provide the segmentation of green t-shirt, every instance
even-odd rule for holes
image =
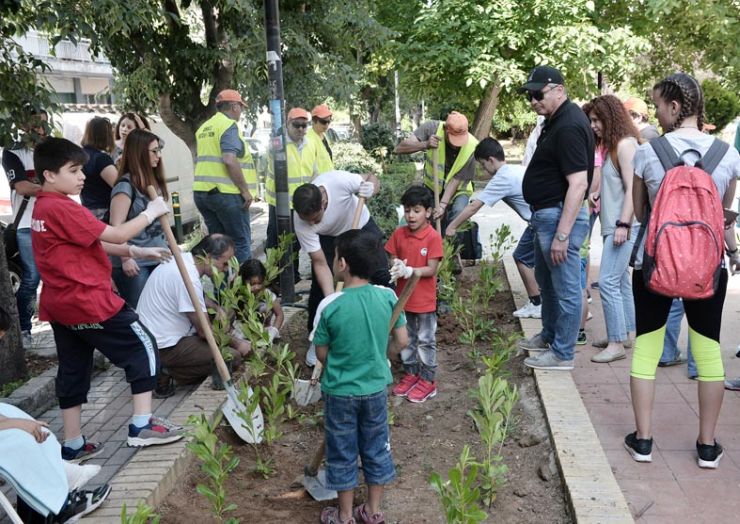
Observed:
[[[367,395],[379,392],[393,381],[387,361],[387,352],[389,327],[392,311],[398,298],[391,289],[368,284],[360,287],[346,289],[339,293],[335,293],[323,299],[317,310],[313,341],[318,346],[328,346],[328,354],[321,382],[323,392],[336,396]],[[398,328],[407,324],[403,312],[393,328]]]

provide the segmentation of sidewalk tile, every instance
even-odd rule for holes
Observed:
[[[733,480],[740,481],[740,470],[736,464],[731,460],[727,460],[728,457],[723,457],[718,468],[714,470],[699,468],[697,464],[697,455],[695,450],[687,451],[672,451],[668,450],[659,452],[675,478],[680,481],[685,480],[703,480],[710,484],[721,483],[726,480]]]
[[[633,516],[651,503],[653,504],[643,513],[644,517],[668,516],[679,517],[692,511],[680,486],[675,479],[669,480],[634,480],[624,483],[622,490],[629,502],[630,509]]]
[[[639,480],[669,480],[673,479],[672,472],[667,466],[661,455],[654,450],[652,454],[653,461],[650,463],[639,463],[633,460],[625,449],[619,450],[604,450],[613,471],[618,481],[628,483],[634,479]]]

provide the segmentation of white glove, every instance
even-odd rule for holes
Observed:
[[[406,265],[405,260],[395,259],[394,263],[390,270],[391,278],[391,283],[395,282],[399,279],[406,279],[410,278],[413,272],[413,268]]]
[[[740,273],[740,254],[736,254],[731,256],[730,257],[729,262],[730,262],[729,266],[731,274],[732,275],[736,275],[734,274]]]
[[[271,344],[275,339],[276,339],[280,337],[280,333],[278,329],[276,327],[272,326],[267,326],[266,330],[269,336],[269,340]]]
[[[167,204],[161,196],[153,200],[148,203],[147,208],[140,214],[145,215],[150,225],[156,219],[161,216],[169,213],[169,208]]]
[[[375,189],[374,183],[367,181],[363,181],[360,185],[358,193],[360,197],[363,197],[367,199],[371,198],[373,196]]]
[[[141,247],[133,245],[129,245],[129,255],[131,258],[140,259],[155,260],[163,262],[169,261],[172,257],[172,253],[167,248],[153,247]]]

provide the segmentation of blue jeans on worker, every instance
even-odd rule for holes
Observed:
[[[395,479],[395,470],[390,449],[390,436],[387,417],[387,392],[384,388],[381,392],[359,396],[336,396],[323,392],[326,453],[326,476],[328,489],[343,491],[354,489],[359,485],[357,456],[361,456],[365,482],[369,485],[384,485]]]
[[[233,239],[235,246],[235,254],[240,264],[251,257],[251,227],[249,210],[244,208],[244,200],[240,194],[229,194],[218,192],[206,192],[196,191],[193,196],[197,208],[203,217],[210,234],[219,233],[227,235]]]
[[[570,233],[566,260],[558,265],[553,265],[550,253],[551,246],[556,234],[562,211],[562,205],[533,211],[531,224],[535,232],[535,277],[541,291],[542,303],[542,338],[549,344],[557,359],[572,361],[580,323],[582,304],[582,295],[580,283],[581,272],[579,251],[588,233],[588,221],[587,210],[581,207]]]
[[[678,339],[680,335],[681,327],[681,323],[684,316],[684,309],[682,300],[674,298],[669,314],[666,325],[666,332],[664,342],[664,348],[659,362],[664,363],[676,361],[680,356],[680,350],[678,346]],[[697,377],[698,375],[695,362],[691,350],[691,344],[689,339],[687,346],[688,369],[687,373],[689,377]]]
[[[112,273],[112,277],[120,295],[129,305],[133,309],[137,308],[139,298],[149,277],[159,264],[142,265],[139,261],[139,274],[133,277],[126,276],[121,267],[114,267]]]
[[[622,342],[627,340],[629,332],[635,331],[635,310],[630,273],[629,262],[636,237],[639,231],[639,224],[632,227],[628,240],[619,246],[613,245],[614,234],[604,235],[603,240],[603,250],[600,267],[599,278],[599,291],[603,308],[608,342]]]
[[[19,317],[19,322],[21,331],[30,331],[32,327],[32,319],[35,309],[37,291],[40,281],[40,275],[37,269],[33,253],[30,228],[17,229],[17,241],[21,264],[22,272],[20,284],[16,294],[17,306]]]
[[[434,381],[437,367],[436,352],[436,334],[437,322],[436,311],[426,313],[420,313],[406,312],[407,327],[409,340],[408,346],[401,351],[401,357],[405,373],[419,376],[423,379],[430,382]]]

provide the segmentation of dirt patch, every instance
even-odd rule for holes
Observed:
[[[476,385],[478,374],[468,355],[470,348],[458,342],[459,330],[451,313],[438,318],[439,395],[424,404],[413,404],[399,398],[390,400],[393,424],[391,430],[394,461],[397,469],[397,480],[387,488],[383,506],[388,522],[409,523],[444,523],[442,508],[428,481],[430,474],[436,470],[445,478],[448,469],[454,466],[464,444],[470,445],[476,454],[480,455],[480,439],[467,412],[475,406],[468,392]],[[507,366],[510,381],[518,385],[521,398],[515,410],[515,422],[510,436],[503,449],[504,461],[509,468],[508,481],[489,510],[487,522],[508,523],[537,522],[562,523],[571,522],[562,483],[551,455],[552,447],[532,375],[522,365],[522,356],[516,356]],[[321,438],[322,428],[316,425],[321,408],[319,404],[301,411],[299,417],[285,425],[285,435],[269,451],[276,468],[275,474],[266,480],[253,472],[255,457],[252,449],[240,442],[228,427],[219,429],[220,438],[232,445],[241,462],[226,484],[227,500],[238,503],[238,509],[230,515],[244,522],[277,522],[316,523],[323,504],[300,492],[303,465],[308,462]],[[196,492],[196,485],[206,480],[195,461],[175,489],[158,509],[164,523],[192,522],[214,522],[206,500]],[[491,301],[488,314],[499,329],[509,332],[520,330],[518,323],[511,314],[515,307],[507,288]],[[291,323],[284,336],[302,363],[307,345],[305,312]],[[478,276],[478,267],[464,269],[460,289],[468,289]],[[364,488],[356,490],[356,500],[364,500]],[[399,379],[400,366],[394,365],[394,378]],[[491,350],[485,343],[477,349],[482,352]],[[308,370],[302,369],[303,377],[309,376]]]

